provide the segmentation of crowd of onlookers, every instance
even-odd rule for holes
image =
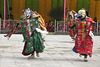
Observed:
[[[21,25],[17,23],[18,21],[14,21],[14,18],[12,14],[11,13],[9,18],[9,15],[7,17],[5,22],[5,28],[3,28],[3,21],[1,21],[1,29],[3,30],[3,29],[11,29],[13,26],[17,24],[19,26],[15,29],[20,30],[21,29]],[[49,22],[46,22],[46,27],[48,32],[54,32],[54,25],[53,22],[50,19]],[[0,12],[0,18],[2,18],[2,16]],[[10,18],[10,19],[9,19]]]
[[[14,26],[18,25],[17,26],[16,30],[21,30],[21,24],[20,26],[19,21],[11,20],[6,20],[5,23],[5,27],[4,29],[3,22],[4,21],[0,21],[1,23],[1,30],[8,29],[9,30],[13,28],[13,26]],[[51,21],[47,22],[46,23],[46,27],[48,32],[54,32],[55,28],[55,26],[53,22]],[[62,32],[63,30],[63,25],[59,23],[58,25],[58,29],[56,25],[56,28],[57,30],[55,31],[59,30],[57,31]],[[96,23],[94,24],[93,25],[93,32],[97,32],[97,23]],[[98,32],[100,32],[100,23],[98,23]],[[68,29],[67,26],[66,28]],[[67,29],[66,31],[68,31]]]
[[[19,21],[14,21],[13,18],[13,16],[11,17],[12,19],[7,18],[6,22],[5,23],[5,29],[10,29],[15,25],[18,25],[16,29],[17,30],[21,30],[21,25],[17,22]],[[46,22],[46,27],[48,32],[54,32],[55,25],[54,24],[50,19],[49,22]],[[97,32],[97,19],[95,16],[94,20],[96,23],[94,24],[93,25],[93,32]],[[57,29],[59,30],[57,31],[61,31],[59,32],[63,31],[63,25],[58,23],[58,27],[58,29],[57,27],[57,24],[56,27]],[[1,27],[0,27],[2,31],[4,29],[3,26],[3,21],[1,21]],[[100,32],[100,23],[98,23],[98,32]],[[2,15],[0,13],[0,18],[2,18]],[[9,16],[8,15],[8,17],[9,17]],[[67,27],[66,26],[66,28],[67,28]]]
[[[46,22],[46,27],[48,32],[54,32],[54,25],[52,21],[50,19],[49,22]]]
[[[19,21],[18,21],[7,19],[5,22],[5,29],[3,25],[3,20],[1,21],[0,19],[1,24],[0,22],[1,26],[1,30],[8,29],[9,30],[13,28],[13,26],[17,26],[16,30],[21,30],[21,25],[19,23]],[[48,32],[54,32],[54,25],[52,21],[50,21],[46,23],[46,27]]]

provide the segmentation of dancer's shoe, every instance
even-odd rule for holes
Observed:
[[[36,58],[34,57],[36,56],[32,55],[28,57],[29,59]]]
[[[87,56],[84,56],[84,61],[87,62],[88,61]]]
[[[28,59],[35,58],[35,54],[33,53],[32,52],[31,56],[27,57],[30,58]]]
[[[39,57],[39,53],[36,53],[36,56]]]
[[[82,57],[81,53],[79,56],[80,57]]]

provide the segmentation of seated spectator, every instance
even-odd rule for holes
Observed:
[[[50,28],[49,32],[54,32],[54,25],[52,21],[49,21],[49,28]]]

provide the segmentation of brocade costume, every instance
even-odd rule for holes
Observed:
[[[93,42],[93,36],[94,36],[92,32],[92,24],[94,21],[90,18],[88,13],[87,13],[85,9],[80,9],[82,10],[79,10],[77,15],[75,16],[79,19],[74,19],[77,21],[76,24],[76,30],[75,28],[76,32],[75,43],[75,47],[73,49],[74,52],[79,53],[79,54],[84,56],[84,61],[87,61],[87,58],[88,54],[91,58],[92,54]]]
[[[21,21],[20,22],[22,29],[22,33],[24,38],[23,42],[25,42],[24,48],[22,52],[22,54],[26,56],[31,54],[35,52],[33,51],[36,51],[36,53],[40,53],[43,52],[44,47],[45,49],[44,43],[44,39],[41,32],[42,30],[46,31],[46,28],[45,23],[43,19],[40,14],[38,14],[35,10],[34,12],[32,11],[28,8],[29,9],[25,9],[24,12],[24,13],[21,17]],[[9,32],[11,33],[9,33],[5,36],[8,37],[6,36],[10,37],[14,29],[13,29]]]
[[[75,47],[76,53],[78,53],[82,55],[86,55],[85,54],[90,56],[91,58],[92,54],[92,50],[93,44],[92,38],[89,34],[91,30],[92,32],[92,22],[93,20],[89,18],[87,18],[83,21],[79,20],[78,21],[76,24],[76,30],[77,30],[76,34],[75,43]]]
[[[72,10],[73,11],[68,12],[68,28],[69,26],[68,30],[69,34],[72,39],[74,39],[75,33],[75,26],[76,22],[73,20],[75,20],[75,16],[77,13],[76,12]]]

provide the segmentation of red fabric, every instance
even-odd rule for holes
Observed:
[[[94,23],[97,23],[91,18],[87,18],[86,21]]]
[[[71,29],[70,27],[69,30],[68,29],[70,37],[73,38],[74,38],[75,34],[75,30],[74,29],[76,28]],[[72,19],[70,19],[69,26],[72,27],[73,25]]]
[[[91,18],[87,18],[86,20],[81,22],[82,21],[78,21],[77,24],[77,35],[75,39],[75,49],[77,53],[82,54],[86,54],[90,56],[91,58],[92,54],[92,51],[93,43],[92,39],[89,34],[90,31],[92,31],[92,23],[89,19]]]
[[[28,27],[28,24],[26,20],[25,22],[26,26],[26,30],[28,38],[30,38],[29,31],[27,27]]]
[[[26,45],[27,47],[27,42],[26,40],[23,51],[22,52],[23,55],[26,56],[31,54],[30,52],[29,54],[25,53]]]

